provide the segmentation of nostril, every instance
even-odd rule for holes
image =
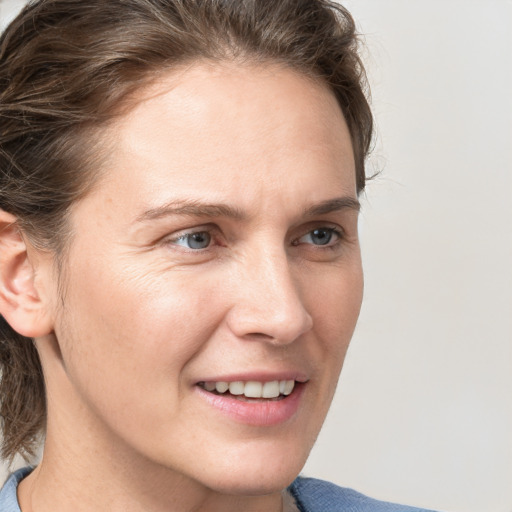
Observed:
[[[273,337],[267,334],[258,332],[253,332],[255,333],[248,333],[242,337],[246,339],[250,339],[264,341],[268,341],[273,339]]]

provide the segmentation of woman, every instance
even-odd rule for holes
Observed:
[[[0,170],[0,312],[2,316],[2,377],[3,455],[31,454],[44,433],[44,449],[40,465],[13,474],[0,494],[1,511],[244,511],[402,510],[410,509],[380,503],[320,481],[297,478],[328,410],[360,307],[363,281],[357,233],[358,195],[364,188],[364,163],[373,127],[351,17],[343,8],[325,1],[130,0],[43,0],[30,4],[3,34],[0,52]]]

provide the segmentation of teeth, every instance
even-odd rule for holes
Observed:
[[[253,381],[250,381],[245,384],[244,395],[249,398],[261,398],[262,396],[262,391],[263,387],[262,383]]]
[[[235,381],[237,382],[231,382],[229,385],[229,392],[234,395],[240,395],[244,394],[244,383],[239,381]]]
[[[295,381],[279,381],[279,390],[281,394],[288,395],[293,391],[295,383]]]
[[[262,393],[262,397],[265,398],[275,398],[279,396],[280,392],[279,386],[279,382],[277,381],[271,381],[273,382],[268,382],[263,385]]]
[[[229,388],[229,384],[226,382],[216,382],[215,384],[215,388],[217,392],[222,393],[226,392],[228,389]]]
[[[294,388],[295,382],[296,381],[285,381],[284,395],[290,395]]]
[[[221,394],[226,393],[229,389],[229,393],[236,396],[243,395],[248,398],[276,398],[280,395],[287,396],[291,394],[295,385],[295,380],[283,380],[281,381],[274,381],[266,382],[250,381],[246,382],[238,381],[228,383],[223,381],[215,382],[204,382],[203,387],[208,391],[216,391]]]

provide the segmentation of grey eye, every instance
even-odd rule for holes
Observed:
[[[207,231],[200,232],[190,233],[180,236],[175,242],[175,244],[191,249],[207,249],[211,242],[211,236]]]
[[[334,229],[330,228],[319,228],[313,230],[309,232],[298,240],[299,244],[305,243],[319,246],[326,245],[330,244],[333,240],[333,238],[338,237],[339,239],[339,236]]]

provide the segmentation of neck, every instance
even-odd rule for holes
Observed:
[[[263,496],[246,496],[223,494],[188,481],[184,478],[178,479],[169,470],[166,478],[163,474],[153,480],[146,478],[135,480],[129,471],[110,475],[107,479],[102,472],[90,469],[72,457],[69,458],[70,464],[54,464],[49,462],[49,457],[44,457],[39,466],[21,482],[18,491],[18,498],[22,512],[92,512],[187,512],[238,512],[242,510],[249,512],[259,512],[263,510],[267,512],[297,512],[293,500],[285,491]]]
[[[161,464],[150,461],[116,439],[115,443],[106,435],[100,435],[90,424],[88,429],[77,429],[75,424],[67,425],[56,413],[48,417],[46,442],[41,462],[37,468],[19,484],[18,497],[22,512],[120,512],[224,512],[255,511],[281,512],[283,508],[281,491],[261,496],[246,496],[243,491],[232,493],[223,489],[219,490],[212,489]]]

